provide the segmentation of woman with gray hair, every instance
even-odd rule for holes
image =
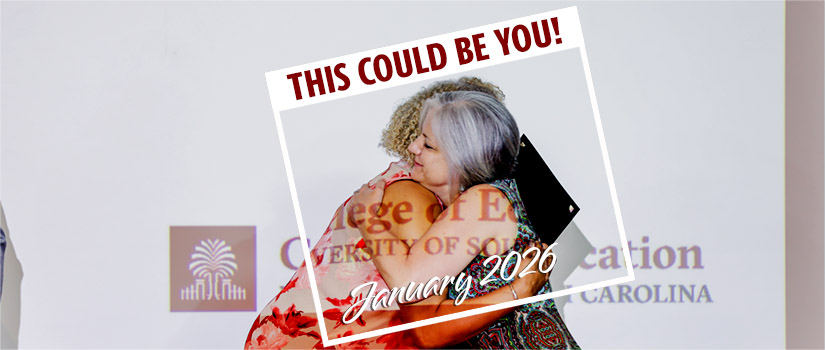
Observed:
[[[446,300],[478,297],[508,285],[510,281],[491,273],[499,265],[489,266],[484,261],[494,256],[502,258],[512,252],[525,252],[538,238],[528,219],[515,182],[511,177],[519,147],[519,132],[515,120],[503,104],[488,94],[476,92],[457,91],[438,94],[426,101],[421,113],[422,132],[408,148],[413,155],[412,179],[428,190],[447,206],[425,234],[412,244],[406,244],[407,254],[372,254],[373,261],[389,287],[399,289],[428,282],[435,276],[471,276],[478,279],[486,279],[485,283],[470,283],[464,292],[452,287],[447,295],[437,295],[415,302],[416,307],[406,306],[409,321],[432,317]],[[415,329],[421,346],[430,346],[429,339],[442,341],[446,337],[460,340],[470,337],[463,345],[476,348],[579,348],[567,329],[552,300],[547,300],[517,307],[476,334],[458,334],[445,327],[428,326]],[[378,208],[375,203],[387,204],[400,198],[384,193],[381,187],[364,185],[354,196],[349,205]],[[362,222],[359,229],[369,248],[376,248],[382,240],[391,239],[386,232]],[[516,261],[504,261],[508,275],[515,276]],[[549,293],[549,285],[545,285],[538,294]],[[521,297],[513,290],[513,299]]]
[[[425,102],[422,114],[422,124],[426,124],[426,115],[437,115],[436,119],[431,117],[433,139],[440,144],[450,170],[457,179],[461,191],[472,186],[508,177],[512,173],[519,147],[519,132],[515,121],[506,108],[497,100],[488,94],[469,91],[457,91],[437,95]],[[426,141],[427,135],[422,135],[421,141]]]
[[[345,323],[342,318],[343,312],[359,300],[363,301],[362,294],[354,298],[350,293],[354,284],[371,283],[382,286],[386,285],[375,266],[364,251],[354,248],[356,242],[363,241],[355,225],[345,224],[344,217],[352,218],[342,205],[337,210],[325,232],[311,250],[312,270],[316,278],[317,292],[321,303],[317,313],[310,287],[310,279],[307,266],[303,264],[254,320],[244,344],[245,349],[322,348],[321,331],[326,330],[328,339],[353,336],[403,323],[410,311],[409,307],[392,304],[380,309],[361,313],[353,322]],[[393,240],[412,240],[422,236],[432,222],[426,217],[438,215],[443,210],[435,196],[419,184],[410,180],[410,165],[415,155],[409,152],[410,144],[420,135],[419,118],[425,101],[437,93],[451,91],[479,91],[502,100],[504,94],[494,85],[475,78],[465,78],[435,82],[408,98],[396,108],[382,136],[381,144],[388,153],[400,157],[402,161],[394,162],[373,181],[384,181],[387,199],[404,198],[397,213],[405,219],[393,226],[390,232]],[[547,274],[531,274],[513,284],[476,298],[469,298],[461,305],[446,303],[436,309],[425,310],[417,306],[413,310],[420,319],[510,300],[513,290],[523,297],[533,296],[547,281]],[[491,323],[511,310],[505,309],[466,319],[437,324],[449,331],[452,336],[439,339],[426,338],[426,344],[431,347],[440,347],[459,342],[484,329]],[[402,331],[347,343],[343,347],[394,349],[415,347],[421,341],[414,332]],[[346,259],[341,253],[346,248]]]

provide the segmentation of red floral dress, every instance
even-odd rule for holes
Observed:
[[[402,323],[397,305],[375,311],[365,311],[356,321],[346,325],[341,321],[344,312],[354,303],[364,298],[368,288],[363,288],[362,293],[354,297],[349,294],[353,288],[369,281],[377,282],[377,290],[388,287],[367,254],[362,249],[363,241],[358,230],[347,223],[344,211],[348,199],[340,207],[319,241],[310,251],[322,308],[322,315],[328,336],[332,339],[384,328]],[[245,343],[245,349],[300,349],[323,348],[319,329],[320,325],[314,306],[306,267],[303,263],[282,290],[264,308],[251,327]],[[378,337],[337,345],[337,349],[360,348],[384,348],[388,349],[413,348],[413,338],[405,332],[397,332]],[[399,180],[410,179],[409,166],[403,162],[390,163],[388,169],[374,179],[371,183],[382,180],[387,184]]]

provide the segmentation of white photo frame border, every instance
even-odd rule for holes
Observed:
[[[322,310],[303,218],[300,207],[294,174],[287,146],[281,112],[291,109],[426,80],[567,50],[578,49],[585,75],[586,84],[591,106],[617,227],[619,233],[627,275],[521,299],[389,327],[329,340],[323,316],[318,318],[320,335],[324,346],[331,346],[480,314],[586,291],[634,281],[635,276],[630,257],[630,251],[619,204],[611,163],[609,157],[585,44],[576,6],[561,9],[398,44],[265,73],[292,202],[316,313],[320,315]],[[357,62],[361,58],[413,47],[423,47],[432,43],[450,43],[457,37],[468,37],[477,33],[491,33],[496,29],[517,25],[557,17],[563,41],[560,45],[555,43],[546,47],[506,55],[495,45],[486,45],[490,58],[483,61],[476,61],[463,65],[448,62],[443,69],[372,85],[366,85],[356,79],[350,79],[351,86],[347,90],[296,100],[293,86],[285,76],[292,73],[343,63]],[[447,57],[455,57],[454,46],[442,45],[447,51]]]

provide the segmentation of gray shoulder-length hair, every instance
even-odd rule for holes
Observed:
[[[436,94],[425,102],[421,112],[421,126],[430,114],[438,114],[432,121],[433,136],[445,153],[451,174],[457,177],[462,190],[478,184],[485,183],[510,176],[514,167],[519,148],[519,132],[517,124],[507,108],[494,97],[486,93],[471,91],[455,91]]]

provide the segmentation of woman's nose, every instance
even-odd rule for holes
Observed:
[[[421,136],[418,136],[408,147],[408,151],[413,154],[418,155],[418,154],[420,151],[420,146],[418,145],[419,141],[421,138]]]

